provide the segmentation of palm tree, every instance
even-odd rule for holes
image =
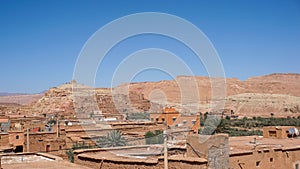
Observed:
[[[106,137],[101,138],[100,137],[98,141],[97,141],[99,146],[102,147],[115,147],[126,146],[126,142],[124,138],[123,139],[122,134],[121,132],[117,130],[112,130],[114,131],[109,132]]]

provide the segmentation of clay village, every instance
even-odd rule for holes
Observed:
[[[199,111],[193,112],[182,108],[178,102],[179,90],[173,81],[128,84],[130,88],[128,95],[112,91],[122,89],[124,85],[114,89],[106,88],[91,88],[78,84],[75,80],[50,89],[42,94],[11,96],[1,96],[0,117],[1,131],[0,135],[1,167],[5,169],[24,168],[35,168],[31,166],[43,168],[89,168],[93,169],[106,168],[199,168],[231,168],[235,169],[242,168],[299,168],[300,162],[299,130],[300,122],[300,87],[300,75],[294,74],[274,74],[263,77],[256,77],[243,82],[236,79],[227,79],[227,93],[224,109],[218,112],[210,112],[209,107],[214,101],[210,99],[208,91],[209,83],[207,77],[196,77],[200,90],[208,96],[199,103]],[[163,105],[158,102],[159,93],[150,93],[157,85],[168,97],[169,101]],[[271,88],[274,93],[270,94],[263,88],[256,88],[257,84]],[[292,90],[282,90],[283,85]],[[191,77],[177,77],[186,79]],[[81,91],[79,95],[73,93]]]
[[[213,0],[80,0],[0,0],[0,169],[300,169],[300,0]]]

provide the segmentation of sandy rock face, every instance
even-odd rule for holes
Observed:
[[[300,85],[300,74],[272,74],[264,76],[250,78],[245,81],[242,81],[235,78],[227,78],[225,87],[226,91],[226,98],[222,98],[226,100],[225,109],[230,109],[234,111],[239,115],[268,116],[272,113],[276,116],[288,116],[286,115],[296,116],[300,115],[299,109]],[[171,81],[149,82],[127,84],[132,92],[141,93],[152,102],[163,102],[160,100],[163,100],[165,104],[172,105],[180,109],[183,98],[182,93],[185,93],[184,96],[190,96],[188,103],[195,104],[199,104],[199,111],[210,111],[211,108],[216,101],[212,100],[212,80],[208,77],[197,76],[193,77],[180,76]],[[189,78],[196,81],[197,86],[182,85],[179,81],[184,81],[188,82]],[[198,94],[198,98],[194,96]]]
[[[103,114],[110,114],[138,112],[144,112],[149,110],[150,106],[150,101],[144,98],[143,95],[132,92],[129,93],[129,96],[122,94],[112,95],[111,89],[105,88],[96,88],[96,89],[84,86],[78,86],[74,89],[71,84],[64,84],[64,85],[57,87],[52,88],[48,90],[42,98],[32,105],[33,112],[37,114],[54,114],[58,113],[67,117],[73,117],[81,113],[92,114],[96,112],[100,112]]]

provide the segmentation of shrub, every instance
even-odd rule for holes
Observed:
[[[146,144],[163,144],[164,140],[163,131],[159,130],[156,130],[153,132],[150,131],[146,132],[145,136]]]

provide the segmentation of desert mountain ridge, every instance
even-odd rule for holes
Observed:
[[[224,110],[235,113],[236,115],[249,116],[270,116],[270,114],[277,116],[300,116],[300,74],[293,73],[281,74],[277,73],[268,75],[253,77],[243,81],[236,78],[225,78],[226,85],[221,86],[217,83],[220,78],[211,78],[203,76],[179,76],[172,80],[165,80],[157,82],[143,82],[127,83],[116,87],[112,90],[108,88],[95,88],[96,93],[95,98],[80,98],[79,100],[87,105],[95,99],[101,111],[108,113],[114,113],[122,111],[128,111],[132,109],[126,107],[132,106],[141,111],[149,111],[152,105],[156,105],[157,107],[172,106],[183,112],[189,110],[182,108],[182,104],[191,105],[197,105],[200,112],[210,111],[216,102],[212,96],[212,85],[215,79],[217,88],[222,88],[225,92],[224,99],[225,105]],[[28,111],[36,113],[50,113],[62,111],[74,114],[74,108],[71,82],[57,87],[52,88],[43,94],[12,96],[0,96],[0,103],[16,103],[25,106]],[[85,108],[85,104],[81,104],[81,111],[91,111]],[[114,106],[119,99],[120,106]],[[125,88],[129,89],[128,93],[124,92]],[[119,94],[114,96],[114,91]],[[130,97],[126,97],[129,92]],[[218,89],[214,91],[218,93]]]

